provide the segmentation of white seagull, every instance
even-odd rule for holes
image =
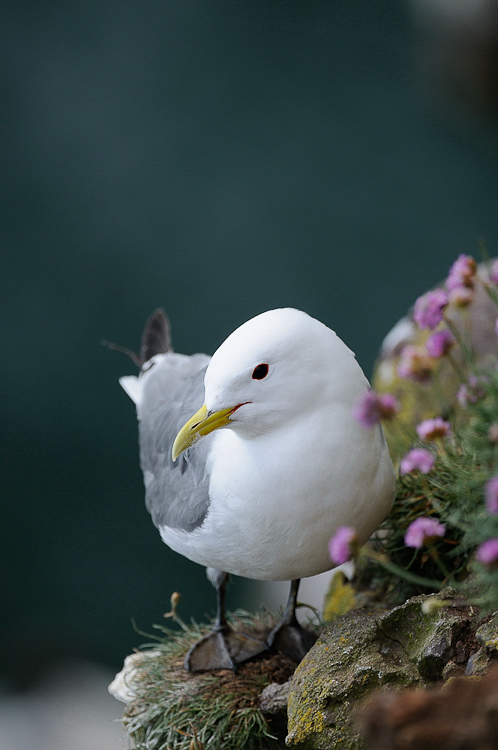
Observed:
[[[353,526],[364,543],[387,515],[394,497],[394,471],[381,427],[363,429],[353,416],[354,405],[370,386],[350,349],[324,324],[297,309],[283,308],[262,313],[240,326],[224,341],[211,358],[200,353],[190,356],[174,353],[170,347],[169,324],[161,309],[152,314],[145,328],[139,360],[141,375],[120,378],[120,383],[136,404],[140,436],[140,453],[146,491],[146,505],[164,542],[173,550],[208,568],[208,576],[217,589],[217,616],[212,633],[196,643],[188,653],[184,664],[188,670],[230,668],[272,646],[300,660],[315,640],[313,635],[299,625],[295,613],[299,579],[332,569],[327,543],[341,525]],[[291,580],[291,592],[282,622],[269,634],[266,644],[231,629],[224,615],[224,597],[228,574],[263,580]]]

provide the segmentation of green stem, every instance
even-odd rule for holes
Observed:
[[[366,550],[366,553],[370,558],[378,563],[390,572],[412,583],[425,587],[440,589],[445,581],[438,581],[420,576],[410,572],[386,559],[381,555],[377,554],[371,550]]]
[[[461,311],[461,318],[462,318],[464,333],[463,331],[464,341],[465,339],[469,356],[469,365],[471,368],[475,368],[475,356],[472,339],[472,322],[470,312],[470,308],[466,305]]]
[[[432,376],[432,380],[436,396],[436,400],[440,403],[442,408],[440,412],[441,413],[451,414],[453,407],[447,398],[441,383],[441,379],[437,370],[435,370]],[[459,378],[461,378],[461,369],[459,373],[458,365],[454,361],[450,354],[448,354],[448,359],[455,370]]]
[[[407,427],[406,423],[399,419],[393,419],[387,425],[386,423],[386,428],[392,431],[397,433],[396,438],[398,442],[403,443],[413,444],[417,440],[417,436],[415,431],[411,428]]]
[[[438,567],[441,571],[444,577],[444,580],[447,581],[450,577],[450,576],[439,556],[439,555],[433,546],[428,550],[432,560],[436,563]]]
[[[488,279],[484,279],[478,275],[476,279],[482,286],[494,304],[498,309],[498,295],[496,287],[493,283],[489,283]],[[489,268],[491,261],[484,240],[480,238],[479,243],[479,249],[482,261],[486,265],[486,270],[489,275]]]
[[[472,371],[474,366],[474,360],[471,349],[467,346],[465,341],[457,327],[452,320],[445,316],[444,319],[447,326],[455,338],[461,350],[466,363],[470,371]],[[466,378],[463,372],[452,356],[448,353],[448,358],[457,373],[462,381],[462,382],[466,382],[468,378]]]

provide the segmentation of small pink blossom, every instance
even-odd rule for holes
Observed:
[[[352,527],[346,526],[341,526],[330,540],[329,545],[329,554],[332,561],[335,565],[340,565],[350,560],[356,553],[359,547],[359,541],[356,530]]]
[[[495,566],[498,562],[498,538],[490,538],[481,544],[476,551],[476,559],[481,563],[488,566]]]
[[[419,328],[434,330],[443,319],[443,312],[448,303],[448,294],[442,289],[438,288],[427,293],[418,298],[415,303],[413,317]]]
[[[495,331],[498,336],[498,319],[497,317],[495,324]]]
[[[489,426],[488,430],[487,435],[489,441],[493,443],[498,443],[498,422],[494,422]]]
[[[430,335],[426,342],[426,349],[429,356],[436,359],[443,357],[449,352],[456,342],[454,337],[448,329],[443,329],[439,331],[436,331]]]
[[[416,427],[417,434],[421,440],[425,440],[431,442],[433,442],[443,438],[451,434],[451,425],[440,417],[435,417],[437,418],[429,419],[424,421]]]
[[[498,475],[490,479],[486,482],[485,489],[486,508],[489,513],[494,515],[498,514]]]
[[[426,475],[433,467],[435,462],[435,456],[428,450],[421,448],[412,448],[402,459],[400,463],[400,475],[404,475],[411,472],[417,471]]]
[[[467,407],[470,403],[474,403],[485,395],[485,391],[482,385],[482,380],[480,381],[475,375],[470,376],[467,384],[461,384],[457,392],[457,401],[463,408]]]
[[[420,517],[411,523],[407,529],[404,540],[407,547],[416,548],[421,548],[424,544],[431,543],[435,538],[444,536],[446,529],[443,524],[432,518]]]
[[[356,419],[363,427],[370,428],[382,421],[391,419],[400,411],[400,406],[398,401],[395,396],[389,393],[379,394],[372,390],[367,390],[360,398],[354,408],[353,412]]]
[[[491,281],[492,282],[498,285],[498,260],[495,260],[492,264],[489,270],[489,277]]]
[[[463,287],[473,288],[474,284],[474,280],[477,272],[477,265],[475,259],[471,256],[460,254],[456,261],[451,266],[446,282],[446,287],[449,291]]]
[[[463,408],[467,407],[469,403],[473,403],[477,400],[475,395],[474,395],[466,384],[461,384],[458,389],[456,396],[458,402]]]
[[[428,356],[424,348],[410,345],[406,345],[402,351],[397,368],[397,373],[399,377],[421,383],[425,383],[429,382],[435,367],[435,363],[433,359]]]

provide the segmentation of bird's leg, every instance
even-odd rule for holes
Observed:
[[[317,636],[312,632],[302,627],[298,621],[296,615],[297,594],[300,582],[300,579],[296,579],[291,582],[290,592],[286,608],[280,622],[270,633],[267,639],[267,644],[269,648],[280,651],[299,662],[309,650],[316,640]]]
[[[215,584],[217,591],[217,610],[216,619],[211,633],[196,642],[190,649],[185,657],[184,666],[189,671],[199,671],[219,669],[231,669],[236,672],[237,665],[267,650],[266,644],[261,641],[243,633],[236,632],[228,625],[225,614],[225,594],[229,577],[227,573],[218,573],[215,578]]]
[[[226,573],[222,573],[216,587],[217,610],[215,624],[213,629],[221,631],[222,630],[228,628],[225,612],[225,605],[226,589],[229,579],[229,575]]]

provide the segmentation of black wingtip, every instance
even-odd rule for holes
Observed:
[[[145,326],[141,341],[140,356],[140,362],[142,366],[157,354],[164,353],[172,350],[171,344],[170,325],[169,321],[163,309],[157,308],[149,318]]]

